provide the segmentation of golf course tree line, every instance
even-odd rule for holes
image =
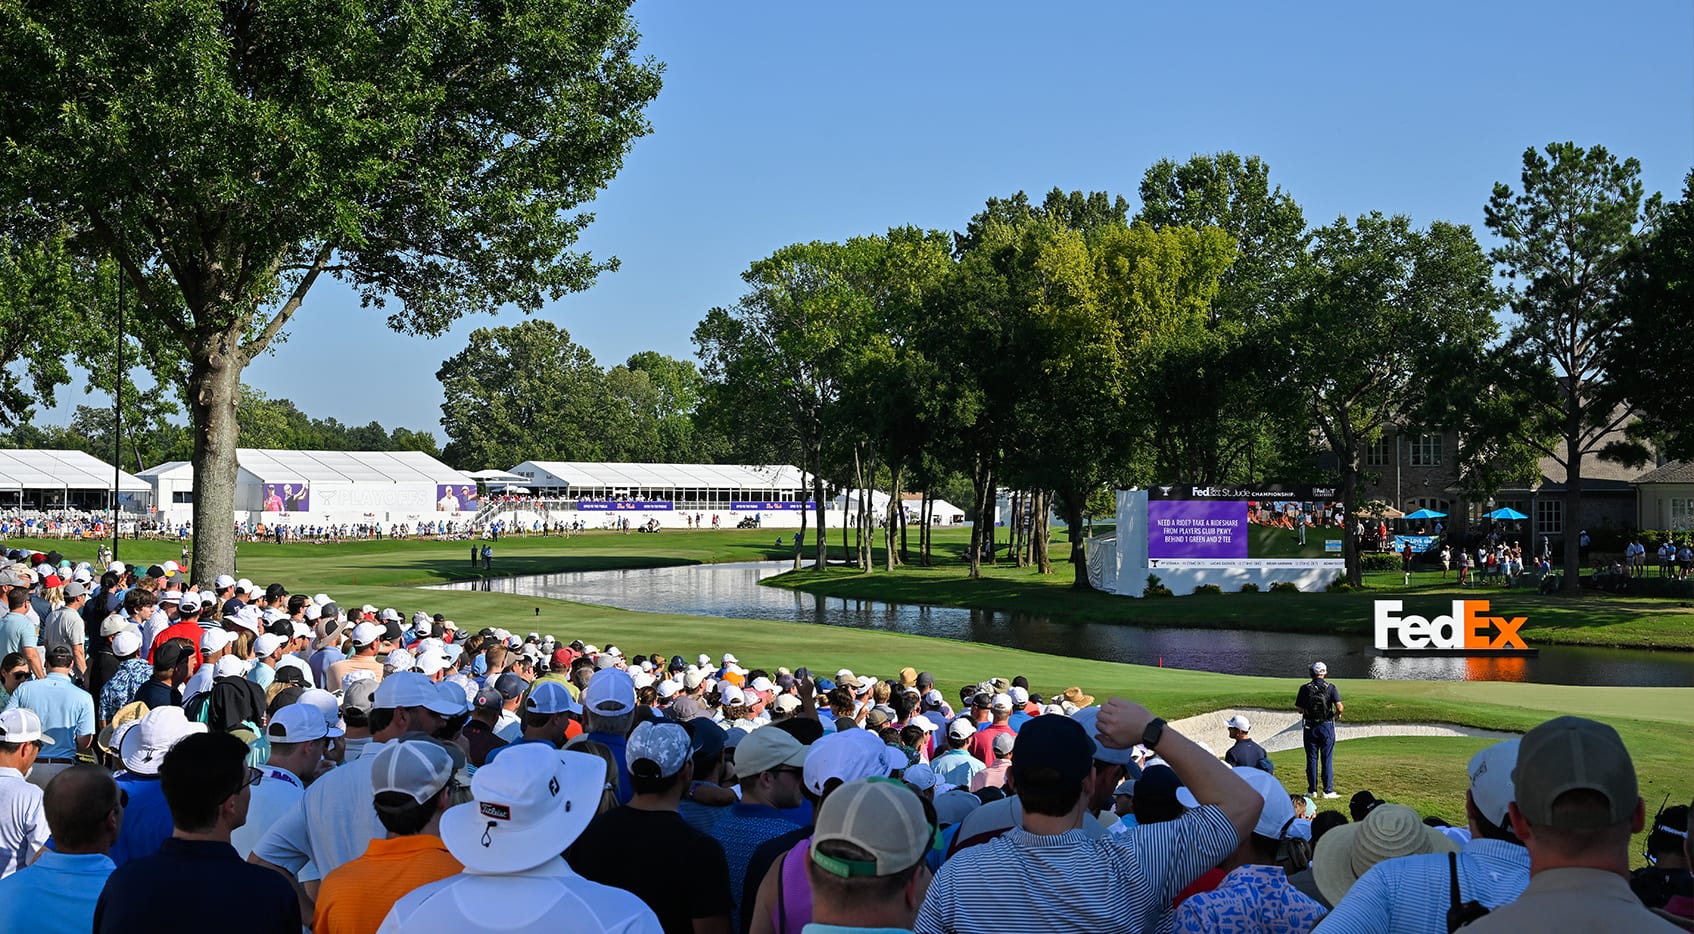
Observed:
[[[638,35],[626,0],[513,0],[499,5],[349,2],[183,4],[159,0],[121,0],[96,6],[28,0],[0,7],[0,131],[7,157],[0,161],[1,371],[24,359],[31,390],[66,381],[64,369],[45,362],[60,348],[47,332],[76,323],[43,311],[78,312],[104,289],[129,297],[124,326],[148,356],[182,361],[171,385],[187,405],[195,473],[193,566],[213,575],[233,570],[240,380],[247,363],[274,345],[325,275],[341,279],[401,332],[438,335],[465,313],[515,306],[528,311],[590,284],[615,264],[571,249],[593,216],[581,209],[618,171],[633,141],[650,129],[643,112],[659,91],[661,65],[637,56]]]
[[[1390,425],[1461,433],[1460,487],[1479,502],[1508,481],[1534,480],[1539,456],[1553,457],[1567,469],[1566,527],[1581,528],[1581,458],[1595,454],[1640,464],[1656,451],[1687,451],[1689,421],[1679,409],[1693,364],[1685,318],[1690,254],[1688,200],[1665,207],[1644,193],[1637,161],[1564,142],[1525,150],[1519,185],[1497,184],[1484,212],[1495,246],[1486,251],[1467,226],[1367,211],[1313,228],[1262,160],[1229,153],[1156,163],[1142,177],[1139,213],[1120,195],[1053,190],[1037,205],[1024,194],[992,199],[955,234],[901,227],[840,242],[795,243],[752,263],[742,276],[748,290],[734,305],[711,309],[694,333],[706,382],[702,417],[715,418],[737,458],[792,462],[837,488],[891,490],[886,516],[860,511],[859,566],[870,569],[873,522],[883,525],[886,568],[907,557],[900,493],[951,474],[969,477],[975,516],[991,515],[996,488],[1021,489],[1033,526],[1013,553],[1047,569],[1047,505],[1066,517],[1077,588],[1088,587],[1083,516],[1105,490],[1156,482],[1204,485],[1338,479],[1349,516],[1357,506],[1365,451]],[[827,531],[821,506],[804,547],[820,568]],[[968,554],[973,578],[995,528],[977,522]],[[1357,586],[1363,570],[1351,536],[1346,546],[1347,579]],[[1644,356],[1663,384],[1632,378]],[[1574,534],[1564,542],[1564,567],[1579,567]]]

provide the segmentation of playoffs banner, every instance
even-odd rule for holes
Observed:
[[[1341,568],[1344,564],[1329,543],[1340,543],[1346,525],[1335,487],[1272,484],[1250,487],[1153,486],[1148,489],[1148,563],[1150,567],[1282,567]]]
[[[266,483],[262,485],[263,495],[263,512],[301,512],[310,510],[309,484],[302,483]]]

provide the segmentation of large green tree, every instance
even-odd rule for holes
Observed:
[[[1566,141],[1524,151],[1519,190],[1498,182],[1485,209],[1486,224],[1499,240],[1489,256],[1508,277],[1507,293],[1515,321],[1488,366],[1498,377],[1499,392],[1513,401],[1516,417],[1500,429],[1558,463],[1564,472],[1563,587],[1570,593],[1580,588],[1579,531],[1582,526],[1582,484],[1584,459],[1617,445],[1617,431],[1633,417],[1627,393],[1634,388],[1628,370],[1608,370],[1616,360],[1614,347],[1629,311],[1620,296],[1633,254],[1641,247],[1661,202],[1658,194],[1646,197],[1636,159],[1619,159],[1600,145],[1587,149]]]
[[[462,469],[507,469],[528,459],[596,461],[604,459],[603,428],[611,408],[604,373],[586,348],[573,342],[565,329],[547,320],[533,319],[511,326],[473,330],[466,348],[443,363],[436,375],[444,390],[441,424],[449,440],[443,453],[447,462]]]
[[[1310,256],[1300,274],[1300,290],[1283,321],[1274,359],[1287,391],[1301,399],[1301,410],[1337,464],[1345,514],[1352,517],[1359,506],[1358,489],[1366,443],[1379,437],[1385,428],[1407,422],[1424,409],[1441,374],[1478,365],[1485,344],[1495,337],[1497,296],[1491,283],[1489,263],[1469,228],[1438,221],[1425,230],[1414,229],[1407,218],[1371,213],[1349,222],[1344,218],[1314,232]],[[1343,536],[1347,578],[1356,585],[1363,576],[1355,536]]]
[[[1260,157],[1226,152],[1194,156],[1184,163],[1161,159],[1145,172],[1140,187],[1142,206],[1137,218],[1161,229],[1170,226],[1220,230],[1233,241],[1236,260],[1225,270],[1204,316],[1185,327],[1165,329],[1146,350],[1143,379],[1135,386],[1145,448],[1151,455],[1151,479],[1208,485],[1226,482],[1253,482],[1288,473],[1306,454],[1297,406],[1278,394],[1281,385],[1272,369],[1264,365],[1264,353],[1283,313],[1308,239],[1302,210],[1292,197],[1270,181],[1270,168]]]
[[[341,278],[402,331],[436,335],[464,313],[514,306],[527,310],[589,284],[610,265],[571,250],[591,216],[579,210],[615,175],[632,141],[649,130],[642,110],[659,89],[659,66],[640,59],[628,0],[508,0],[498,3],[421,0],[282,0],[262,3],[203,0],[117,0],[101,4],[18,0],[0,5],[0,95],[0,208],[13,241],[31,243],[59,229],[81,255],[114,257],[133,286],[139,310],[187,360],[186,386],[196,466],[194,567],[210,575],[231,570],[241,371],[276,339],[324,275]]]
[[[1666,205],[1648,242],[1630,264],[1621,300],[1625,316],[1610,349],[1606,370],[1625,380],[1624,388],[1642,418],[1639,432],[1659,442],[1669,456],[1694,460],[1694,418],[1690,414],[1690,400],[1694,400],[1694,171],[1685,178],[1682,200]]]

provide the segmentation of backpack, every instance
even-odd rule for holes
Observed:
[[[1314,678],[1307,686],[1304,716],[1308,723],[1324,722],[1332,719],[1332,710],[1330,704],[1330,692],[1328,683]]]

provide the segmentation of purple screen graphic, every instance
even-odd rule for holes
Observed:
[[[1248,557],[1248,505],[1243,501],[1181,500],[1156,500],[1148,502],[1148,559],[1244,559]]]

